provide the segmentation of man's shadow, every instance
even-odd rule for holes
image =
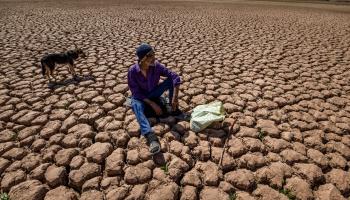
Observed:
[[[81,76],[76,75],[75,77],[61,81],[59,81],[48,83],[48,87],[53,90],[66,86],[71,85],[71,84],[78,85],[80,82],[87,81],[91,80],[96,81],[95,77],[91,75],[79,75]]]

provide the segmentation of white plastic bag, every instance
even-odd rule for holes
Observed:
[[[225,112],[223,107],[222,102],[216,101],[211,103],[203,105],[200,105],[194,108],[192,114],[191,113],[190,127],[192,131],[197,132],[198,132],[204,129],[210,125],[211,123],[224,120],[225,116]]]

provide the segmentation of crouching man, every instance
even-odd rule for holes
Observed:
[[[161,148],[157,136],[155,135],[147,118],[156,116],[161,117],[166,111],[166,107],[161,103],[160,96],[166,91],[170,92],[168,96],[171,104],[172,112],[179,112],[178,107],[178,96],[179,86],[181,82],[178,75],[167,68],[156,60],[154,50],[150,45],[143,43],[137,48],[136,53],[139,62],[130,67],[128,73],[128,85],[132,95],[132,101],[131,103],[132,109],[140,126],[141,134],[146,138],[150,148],[150,152],[153,154],[159,153]],[[167,78],[159,84],[161,76]]]

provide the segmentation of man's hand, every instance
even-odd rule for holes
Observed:
[[[159,116],[163,114],[162,109],[154,102],[148,99],[144,99],[144,103],[145,102],[152,107],[152,108],[155,112],[157,116]]]
[[[153,102],[151,105],[151,106],[155,112],[157,116],[159,116],[163,114],[162,110],[157,104]]]

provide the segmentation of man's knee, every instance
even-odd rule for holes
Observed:
[[[171,87],[173,87],[173,80],[170,78],[168,78],[163,81],[163,82],[166,86]]]

